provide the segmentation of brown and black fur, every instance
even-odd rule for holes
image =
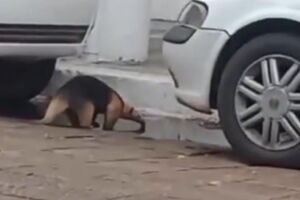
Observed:
[[[104,114],[104,119],[103,130],[112,131],[117,121],[117,120],[121,118],[138,122],[141,126],[139,132],[144,132],[145,126],[145,122],[135,110],[135,109],[123,100],[120,95],[105,83],[91,76],[77,76],[69,81],[59,89],[50,102],[44,118],[40,121],[44,124],[51,124],[57,116],[63,113],[66,113],[72,125],[76,127],[87,128],[98,127],[99,125],[96,121],[97,114]]]

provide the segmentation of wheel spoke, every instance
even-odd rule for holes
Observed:
[[[269,144],[274,147],[278,143],[279,133],[279,124],[277,120],[272,120],[268,118],[267,117],[264,121],[263,126],[263,133],[262,135],[263,139],[263,143],[267,145],[268,144]]]
[[[280,82],[281,87],[282,86],[285,86],[289,84],[291,81],[293,77],[296,73],[298,71],[299,65],[297,64],[293,64],[290,68],[285,74],[282,78]]]
[[[269,73],[269,68],[267,60],[265,60],[261,62],[262,80],[263,79],[264,86],[267,87],[271,86],[270,74]]]
[[[252,117],[243,122],[243,126],[247,128],[252,127],[260,121],[262,121],[263,117],[262,113],[260,112],[258,113]]]
[[[252,89],[256,92],[261,94],[263,92],[264,88],[265,87],[256,81],[248,77],[245,77],[243,83],[247,86]]]
[[[269,140],[270,132],[271,124],[271,120],[269,118],[265,118],[267,119],[264,119],[263,128],[263,134],[262,132],[263,142],[264,144],[268,144]]]
[[[290,106],[290,110],[295,111],[300,111],[300,104],[292,103]]]
[[[241,93],[250,99],[256,102],[260,102],[261,97],[257,94],[251,90],[247,88],[244,86],[239,86],[239,92]]]
[[[257,104],[254,104],[245,110],[241,112],[240,116],[239,114],[241,120],[242,120],[249,117],[249,116],[254,114],[260,110],[260,106],[256,103]]]
[[[279,79],[279,75],[277,61],[276,59],[270,59],[269,64],[270,62],[270,64],[271,80],[274,85],[279,85],[280,83]]]
[[[289,93],[289,100],[294,101],[300,101],[300,93]]]
[[[277,120],[272,120],[271,131],[271,135],[270,142],[271,146],[274,146],[272,147],[276,146],[277,142],[278,144],[279,134],[279,124]]]
[[[295,128],[298,133],[300,133],[300,123],[299,119],[295,113],[293,112],[289,112],[287,115],[287,117],[292,124]]]
[[[290,84],[289,84],[287,89],[288,89],[289,92],[293,92],[296,91],[300,83],[300,71],[292,80]]]
[[[281,121],[280,120],[282,126],[285,130],[294,140],[298,140],[299,138],[299,136],[290,123],[286,118],[282,118]]]

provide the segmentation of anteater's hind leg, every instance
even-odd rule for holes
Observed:
[[[122,115],[123,107],[122,102],[118,99],[117,99],[113,101],[107,106],[107,109],[104,115],[104,121],[103,130],[108,131],[114,130],[113,129],[117,121],[121,116]]]
[[[67,100],[65,98],[61,97],[55,97],[50,103],[48,107],[45,115],[43,119],[39,121],[41,122],[39,123],[48,124],[49,124],[53,122],[56,118],[57,117],[61,114],[66,111],[66,110],[69,106]]]
[[[86,101],[77,111],[78,118],[80,123],[80,127],[85,128],[92,128],[92,124],[95,111],[95,107],[94,107],[93,103]]]
[[[72,126],[78,128],[80,127],[80,123],[76,112],[70,109],[67,109],[66,113],[69,119]]]

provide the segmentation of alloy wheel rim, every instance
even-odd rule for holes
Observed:
[[[250,65],[245,71],[239,81],[236,89],[235,98],[235,109],[238,122],[246,136],[254,143],[260,147],[268,150],[279,151],[286,150],[294,147],[300,143],[300,62],[291,57],[282,55],[268,55],[257,60]]]

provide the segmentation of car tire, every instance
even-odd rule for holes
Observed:
[[[300,141],[298,136],[300,135],[299,118],[299,109],[295,107],[290,97],[291,92],[299,93],[300,81],[295,79],[300,77],[300,38],[296,35],[284,33],[272,33],[259,36],[244,44],[232,57],[227,64],[222,75],[218,95],[218,108],[223,130],[227,139],[238,156],[249,164],[273,166],[277,167],[300,168]],[[289,71],[290,81],[287,74]]]
[[[39,94],[48,84],[53,74],[55,67],[56,59],[51,59],[49,60],[31,61],[27,61],[5,60],[1,60],[0,63],[1,70],[0,77],[0,102],[22,102],[27,101]]]

